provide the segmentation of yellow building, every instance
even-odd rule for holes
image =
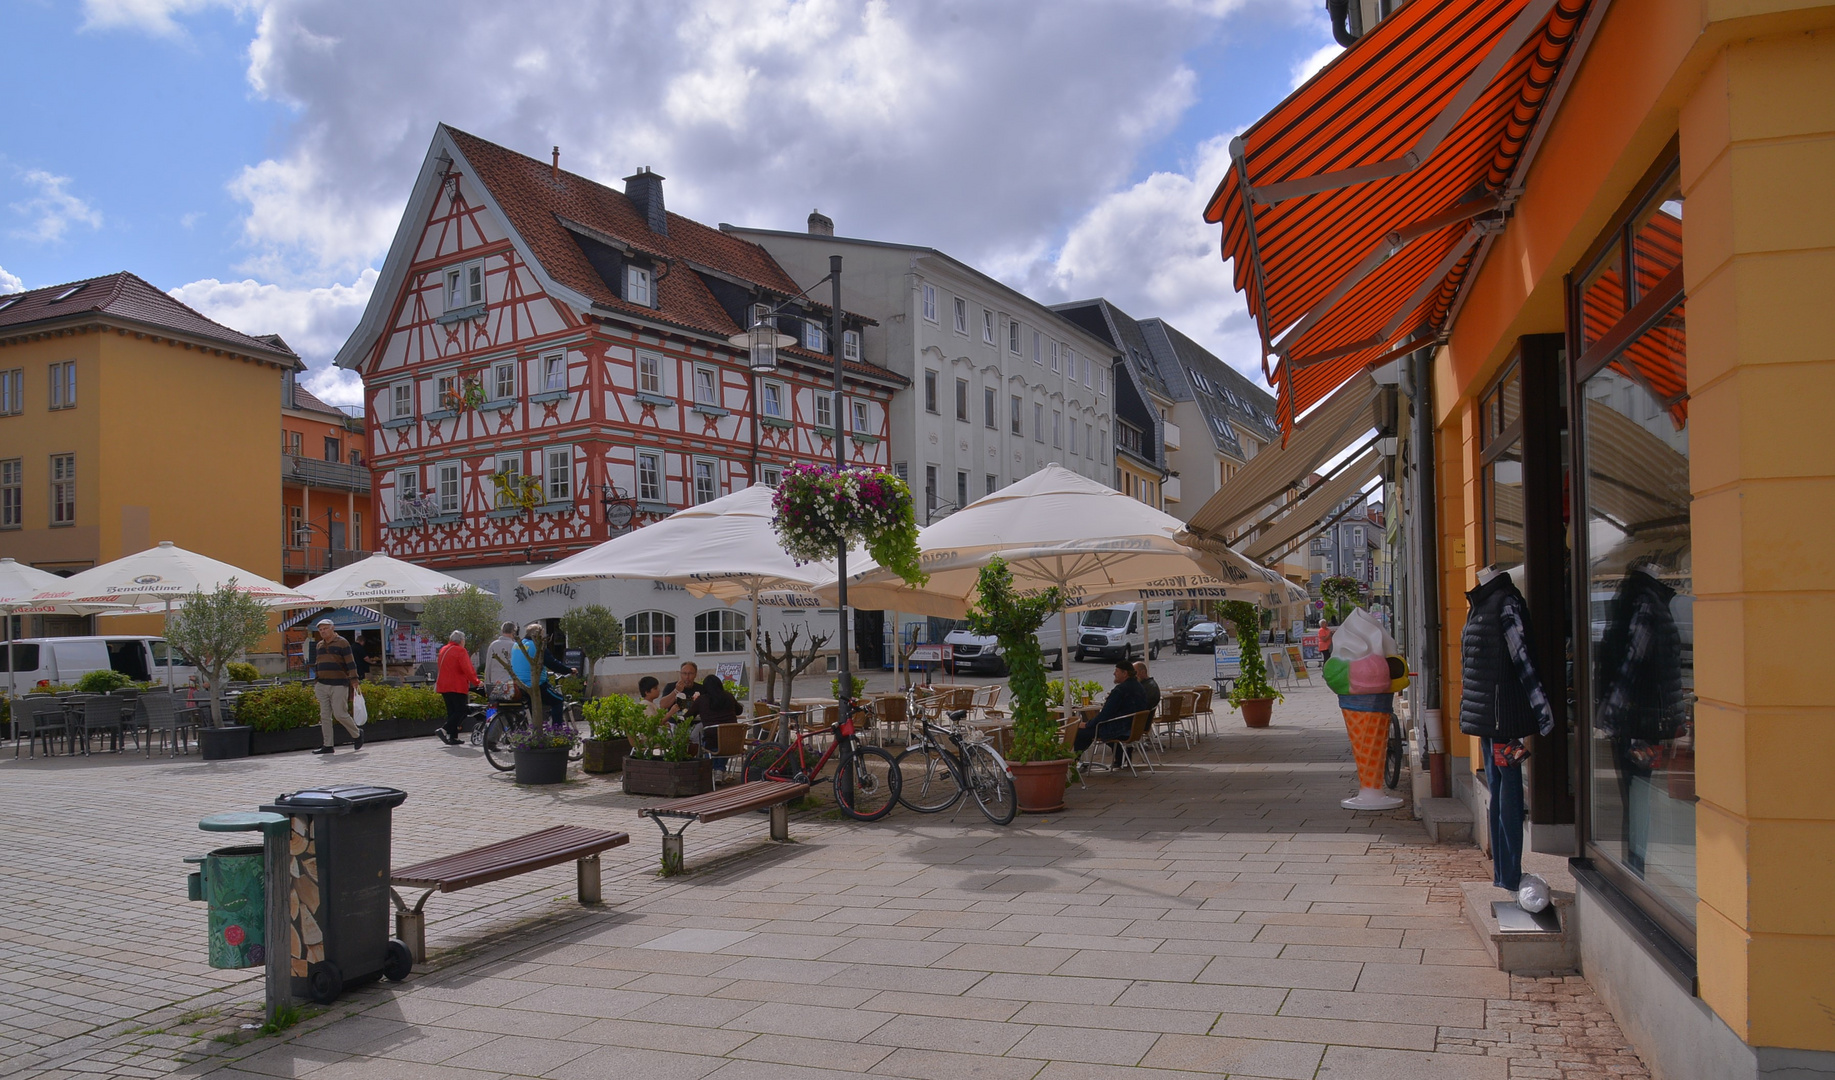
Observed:
[[[277,580],[281,577],[282,511],[279,463],[271,447],[281,424],[282,374],[298,367],[299,359],[282,345],[239,333],[205,318],[132,274],[118,274],[0,297],[0,554],[55,572],[75,572],[168,541]],[[116,617],[106,623],[112,632],[157,632],[157,626],[130,628],[139,617]],[[82,632],[83,626],[52,621],[41,632]]]
[[[1323,439],[1307,418],[1361,407],[1365,369],[1406,388],[1400,427],[1415,448],[1421,519],[1427,639],[1440,642],[1418,693],[1446,707],[1441,731],[1455,784],[1487,809],[1477,744],[1457,731],[1465,595],[1486,568],[1512,573],[1529,601],[1535,656],[1559,718],[1554,736],[1534,740],[1527,784],[1532,849],[1572,856],[1579,965],[1658,1077],[1835,1076],[1835,716],[1815,635],[1835,620],[1835,455],[1823,415],[1835,389],[1835,5],[1791,0],[1514,0],[1361,4],[1364,37],[1241,137],[1210,210],[1256,318],[1295,442]]]

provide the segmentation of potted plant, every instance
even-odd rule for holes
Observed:
[[[1218,615],[1233,626],[1240,649],[1240,673],[1225,698],[1232,708],[1240,709],[1246,725],[1252,728],[1269,727],[1273,702],[1285,698],[1267,682],[1265,664],[1260,650],[1261,608],[1247,601],[1231,600],[1218,604]]]
[[[622,621],[608,609],[600,605],[593,604],[571,609],[562,616],[560,627],[569,646],[580,651],[583,657],[582,676],[585,681],[585,697],[597,695],[596,672],[600,659],[620,653],[622,645]]]
[[[1046,813],[1064,809],[1063,797],[1074,755],[1061,741],[1060,726],[1047,709],[1046,671],[1035,631],[1063,605],[1063,596],[1056,586],[1028,596],[1014,590],[1012,574],[1005,561],[997,557],[979,572],[977,605],[966,613],[969,629],[976,634],[997,638],[1010,671],[1012,734],[1008,759],[1020,811],[1030,813]]]
[[[641,724],[646,707],[643,702],[624,695],[613,695],[585,702],[583,714],[590,727],[590,736],[584,741],[582,767],[588,773],[601,774],[621,771],[631,748],[629,734],[634,726]]]
[[[167,620],[166,637],[171,646],[183,653],[206,679],[213,727],[200,729],[199,740],[202,757],[211,760],[243,757],[249,754],[251,729],[245,725],[226,725],[221,696],[229,664],[248,650],[259,646],[269,633],[269,609],[263,602],[236,588],[233,577],[211,592],[195,591]]]
[[[545,721],[509,733],[505,738],[513,753],[515,782],[519,784],[552,784],[565,782],[569,754],[578,738],[573,728],[567,725],[551,725]]]
[[[841,545],[863,544],[872,558],[913,586],[923,586],[929,578],[920,568],[914,505],[908,485],[893,473],[877,468],[839,468],[832,466],[794,465],[787,467],[773,497],[774,529],[784,550],[802,563],[832,559]]]
[[[688,722],[669,723],[658,714],[646,708],[627,732],[632,749],[624,764],[623,785],[626,794],[680,797],[705,793],[713,789],[712,760],[701,754],[691,735],[691,726]]]

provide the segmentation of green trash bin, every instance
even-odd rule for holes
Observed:
[[[200,867],[188,875],[188,899],[207,902],[208,940],[208,963],[214,968],[235,969],[262,966],[266,961],[266,866],[263,845],[240,845],[215,849],[203,856],[184,860]],[[285,823],[285,819],[275,813],[240,813],[218,814],[200,821],[200,828],[210,832],[252,831]]]

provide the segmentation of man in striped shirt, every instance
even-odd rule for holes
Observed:
[[[330,754],[334,752],[335,731],[334,722],[344,727],[351,737],[353,750],[362,749],[363,731],[353,720],[350,709],[353,696],[358,692],[359,675],[351,645],[336,632],[332,620],[323,618],[317,624],[318,643],[314,667],[315,679],[314,691],[319,705],[323,744],[314,754]]]

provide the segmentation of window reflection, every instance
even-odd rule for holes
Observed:
[[[1622,246],[1614,241],[1580,285],[1582,350],[1598,341],[1622,319],[1628,309],[1624,284]]]

